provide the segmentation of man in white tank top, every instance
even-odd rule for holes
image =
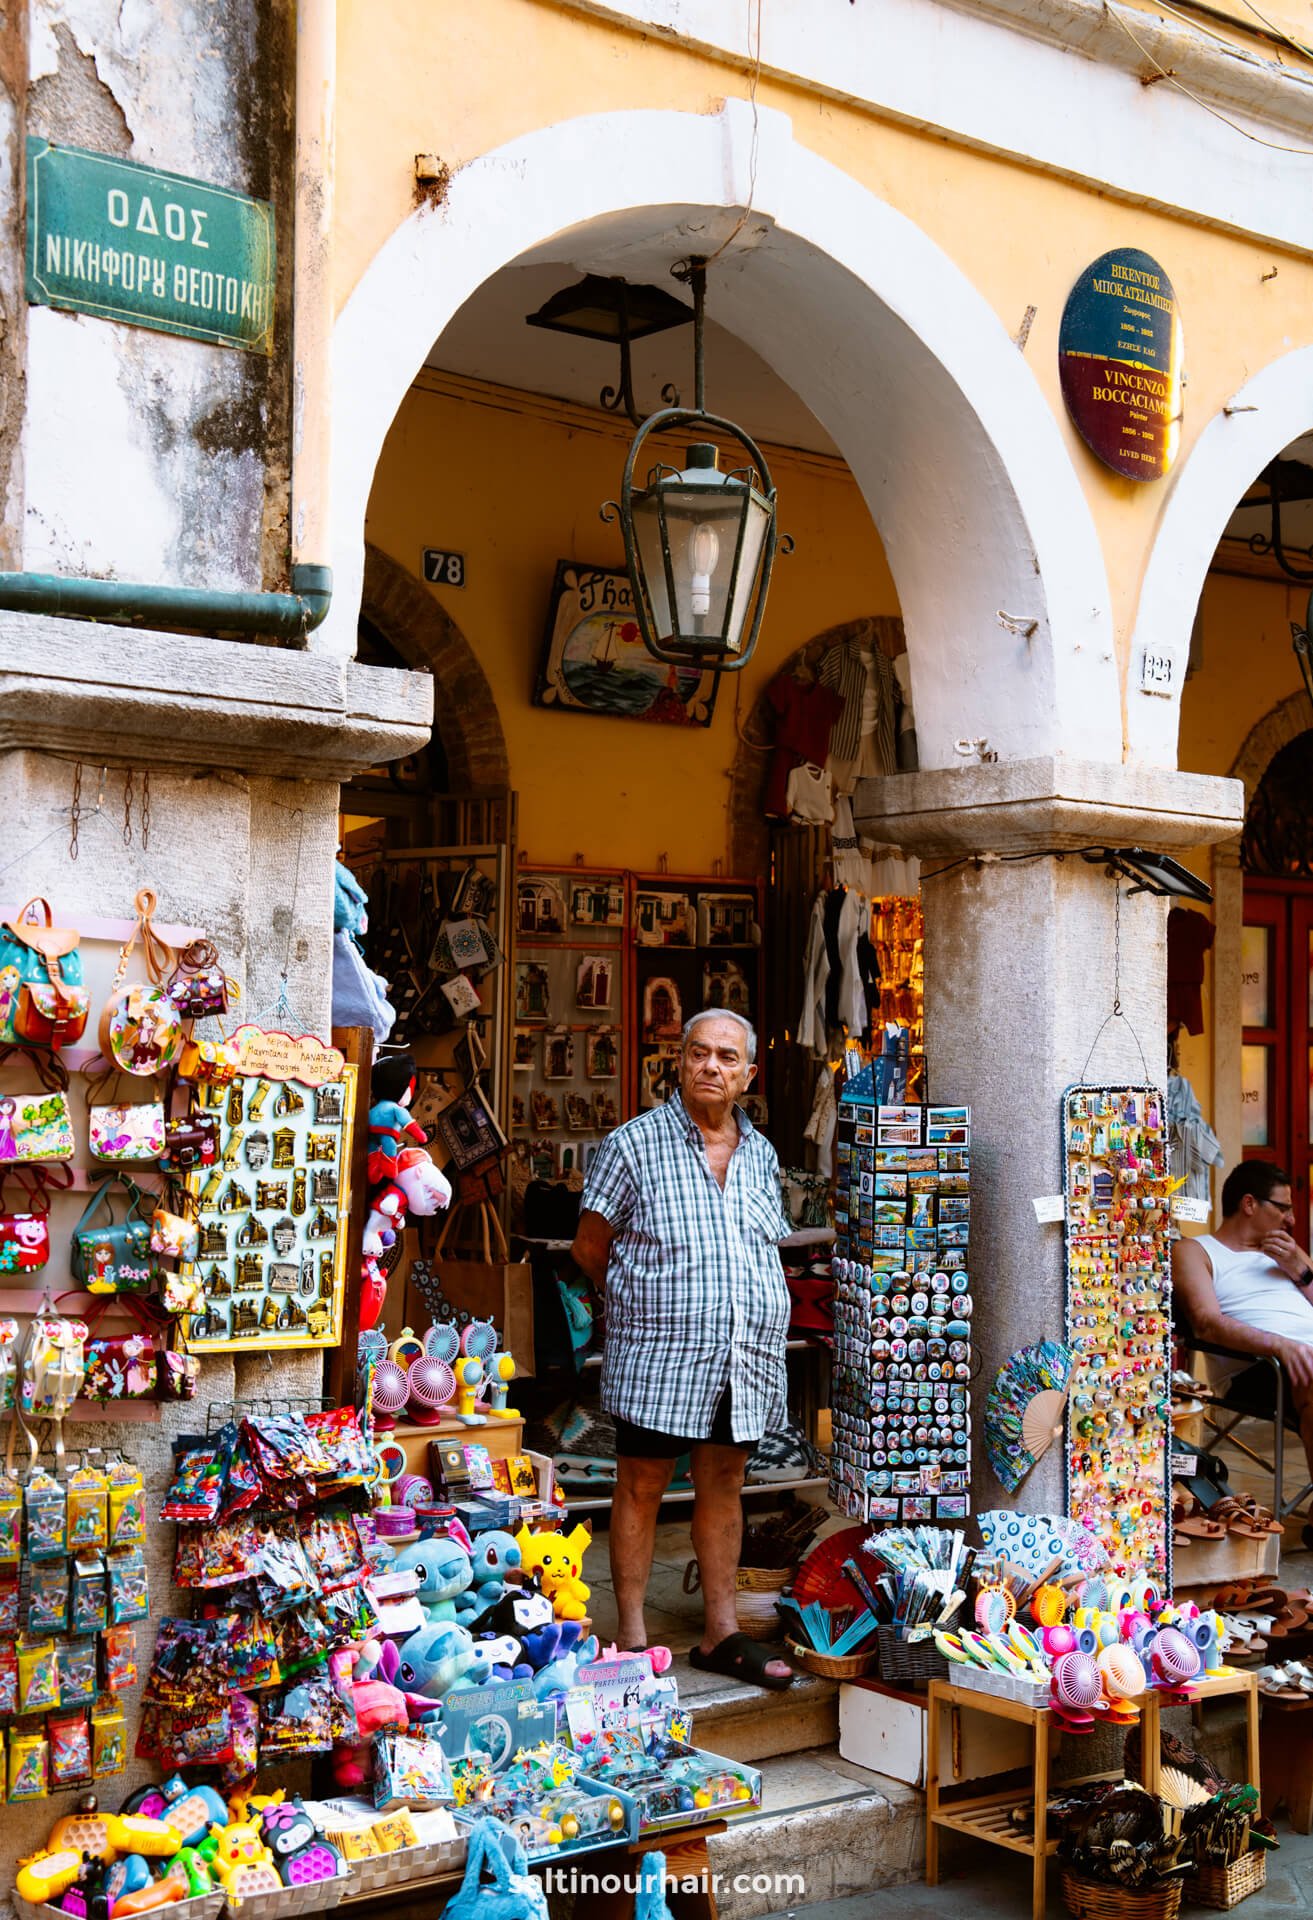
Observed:
[[[1272,1163],[1250,1160],[1234,1168],[1222,1187],[1222,1221],[1216,1233],[1178,1241],[1173,1254],[1173,1287],[1198,1338],[1258,1356],[1275,1356],[1281,1361],[1299,1421],[1310,1470],[1313,1475],[1313,1261],[1294,1239],[1295,1220],[1289,1176]]]

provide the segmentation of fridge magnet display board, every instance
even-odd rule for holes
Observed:
[[[1145,1576],[1170,1591],[1169,1467],[1170,1457],[1170,1173],[1163,1092],[1150,1085],[1077,1085],[1063,1095],[1068,1344],[1073,1356],[1067,1414],[1068,1510],[1072,1518],[1107,1541],[1114,1572],[1123,1577]]]
[[[196,1088],[193,1111],[220,1116],[218,1158],[186,1176],[199,1227],[199,1257],[185,1270],[200,1280],[206,1306],[187,1323],[187,1345],[198,1353],[335,1346],[341,1339],[352,1133],[357,1069],[345,1064],[338,1078],[314,1084],[264,1075],[239,1075],[227,1085]]]
[[[834,1356],[830,1499],[847,1516],[877,1522],[961,1521],[969,1512],[973,1295],[969,1269],[970,1109],[881,1104],[876,1100],[874,1072],[869,1064],[848,1078],[839,1102],[835,1149]]]

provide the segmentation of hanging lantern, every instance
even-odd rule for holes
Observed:
[[[608,501],[601,514],[606,521],[619,516],[634,602],[634,617],[646,650],[660,661],[715,672],[737,671],[747,664],[755,648],[777,546],[776,493],[764,458],[755,443],[735,424],[705,412],[704,400],[703,317],[706,264],[695,260],[686,272],[694,293],[696,407],[669,407],[650,416],[638,430],[627,458],[619,504]],[[651,436],[683,428],[699,435],[686,448],[682,469],[659,461],[649,469],[644,486],[633,485],[640,457]],[[707,433],[735,442],[747,454],[747,463],[722,472],[720,449]]]

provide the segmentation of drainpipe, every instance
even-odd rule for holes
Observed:
[[[241,633],[310,643],[309,636],[326,618],[332,598],[332,568],[307,556],[328,552],[331,409],[330,366],[332,301],[331,264],[332,173],[336,51],[336,0],[300,0],[297,11],[295,211],[293,277],[293,415],[291,461],[291,593],[242,592],[26,572],[0,572],[0,610],[85,619],[123,627],[149,626],[192,633]]]

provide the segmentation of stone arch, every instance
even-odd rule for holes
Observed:
[[[729,777],[729,871],[736,875],[765,874],[770,868],[770,827],[761,807],[768,763],[772,749],[770,708],[763,688],[740,729]],[[868,616],[833,626],[812,637],[779,664],[778,673],[787,673],[806,656],[816,656],[850,639],[870,639],[888,649],[894,636],[902,637],[902,622],[894,617]],[[902,652],[906,639],[895,651]]]
[[[1103,553],[1060,426],[1035,376],[986,298],[921,228],[796,138],[788,116],[731,99],[710,115],[645,109],[584,116],[538,128],[460,167],[441,207],[420,207],[389,236],[354,288],[334,328],[333,605],[320,647],[352,650],[367,502],[383,442],[413,380],[449,321],[480,285],[517,260],[663,281],[671,260],[693,252],[717,253],[713,315],[788,380],[841,450],[877,524],[906,626],[921,762],[928,768],[956,765],[955,740],[985,736],[1005,760],[1048,756],[1078,741],[1083,759],[1122,760],[1122,706]]]
[[[435,685],[435,725],[446,754],[452,791],[472,794],[502,792],[510,786],[510,768],[505,738],[492,690],[472,647],[447,611],[408,570],[376,547],[367,543],[359,612],[371,621],[413,668],[431,672]]]
[[[1210,564],[1235,506],[1263,468],[1295,438],[1313,426],[1313,346],[1294,350],[1266,366],[1232,396],[1204,428],[1190,453],[1172,478],[1145,572],[1132,642],[1127,701],[1127,754],[1133,759],[1173,768],[1177,763],[1180,703],[1192,627]],[[1139,662],[1145,650],[1169,650],[1179,664],[1170,698],[1139,690]]]
[[[1313,726],[1308,694],[1302,690],[1281,701],[1251,729],[1229,771],[1229,776],[1244,783],[1246,813],[1260,783],[1277,753]]]

